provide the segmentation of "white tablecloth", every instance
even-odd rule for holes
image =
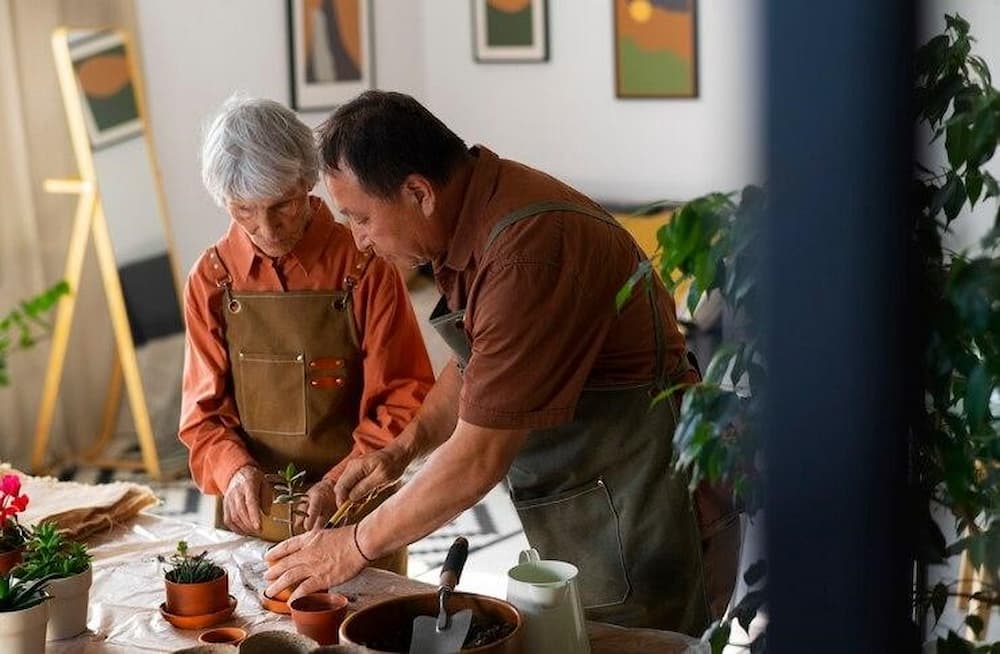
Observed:
[[[178,540],[186,540],[192,553],[208,550],[212,559],[228,571],[230,592],[238,602],[231,620],[221,626],[241,626],[251,633],[268,629],[295,630],[289,618],[271,613],[262,608],[254,591],[244,586],[239,564],[260,564],[268,543],[219,530],[142,513],[135,521],[104,536],[91,549],[94,558],[90,608],[88,622],[89,633],[71,640],[49,643],[45,653],[84,653],[169,652],[198,644],[197,637],[201,632],[178,630],[160,616],[159,605],[165,600],[162,567],[157,558],[158,554],[168,555],[174,551]]]
[[[92,545],[93,581],[87,633],[74,639],[49,643],[45,653],[123,654],[134,652],[169,652],[196,645],[200,631],[178,630],[161,618],[159,606],[165,599],[162,569],[156,555],[170,555],[179,540],[187,540],[191,552],[209,551],[211,558],[228,571],[230,592],[238,602],[231,619],[222,626],[239,626],[251,633],[267,630],[295,631],[290,618],[268,612],[260,605],[256,589],[244,584],[259,585],[264,553],[269,543],[224,531],[141,513],[135,521],[104,536]],[[711,650],[680,634],[662,631],[626,629],[598,623],[588,623],[593,654],[704,654]],[[433,589],[425,583],[377,570],[366,570],[354,580],[336,588],[352,600],[348,610],[363,607],[381,599]]]

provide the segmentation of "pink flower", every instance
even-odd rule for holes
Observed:
[[[12,507],[18,512],[23,512],[26,508],[28,504],[29,500],[28,495],[20,495],[13,500]]]
[[[7,495],[16,496],[20,493],[21,486],[21,482],[18,476],[13,474],[6,474],[0,480],[0,491]]]

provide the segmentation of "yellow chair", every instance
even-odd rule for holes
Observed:
[[[658,247],[658,243],[656,235],[659,228],[670,220],[673,211],[665,209],[650,214],[642,215],[627,213],[613,213],[615,218],[633,237],[647,256],[652,257]],[[678,318],[684,321],[690,321],[690,313],[687,308],[687,298],[690,282],[686,281],[675,289],[673,294]],[[678,278],[681,274],[675,271],[674,278]]]

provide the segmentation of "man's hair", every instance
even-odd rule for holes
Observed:
[[[468,154],[465,143],[440,120],[413,98],[403,93],[373,90],[363,93],[340,107],[318,128],[319,146],[322,170],[327,173],[339,171],[343,165],[354,172],[364,190],[374,196],[388,199],[396,196],[406,177],[411,174],[420,174],[439,186],[446,183],[458,163]]]

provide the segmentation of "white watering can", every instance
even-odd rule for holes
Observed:
[[[541,560],[535,548],[520,552],[519,563],[508,571],[507,601],[516,606],[522,614],[525,624],[525,651],[552,654],[589,654],[590,650],[585,624],[584,615],[576,581],[579,571],[576,566],[566,562],[555,560]]]

